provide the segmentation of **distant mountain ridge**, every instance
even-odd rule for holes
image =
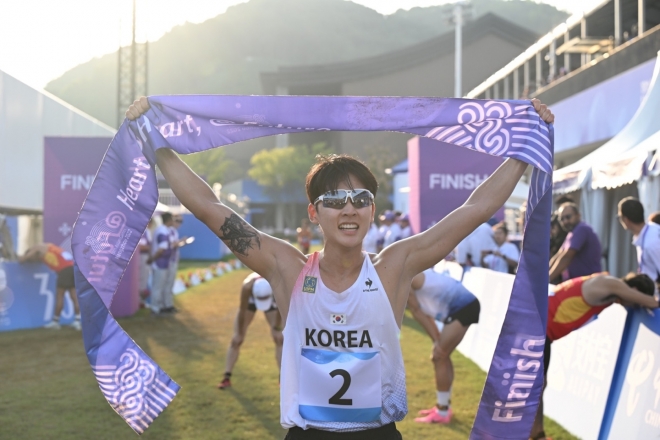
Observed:
[[[230,7],[225,13],[200,24],[187,24],[177,27],[149,46],[149,94],[262,94],[259,72],[272,71],[283,65],[319,64],[350,60],[380,54],[421,42],[450,30],[445,6],[417,8],[384,16],[369,8],[345,0],[252,0],[246,3]],[[111,126],[117,126],[116,92],[117,58],[116,53],[89,61],[70,70],[46,86],[46,90],[52,93]],[[490,11],[539,34],[544,33],[567,18],[567,14],[551,6],[526,0],[472,0],[474,15],[479,16]]]

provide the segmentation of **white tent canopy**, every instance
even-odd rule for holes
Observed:
[[[44,162],[44,136],[63,136],[110,137],[114,136],[115,130],[43,90],[36,90],[0,70],[0,209],[28,213],[38,213],[43,211]]]
[[[637,111],[629,123],[614,137],[599,148],[573,164],[555,171],[553,178],[553,192],[558,195],[575,191],[592,183],[592,173],[596,167],[603,173],[599,185],[603,185],[602,177],[617,178],[624,172],[630,174],[631,170],[638,164],[639,159],[636,161],[625,155],[645,140],[660,130],[660,81],[658,77],[660,73],[660,63],[656,60],[655,67],[649,90]],[[625,160],[618,166],[613,166],[612,161]],[[612,171],[616,172],[616,176],[611,175]],[[640,154],[644,155],[643,151],[637,150]],[[620,185],[615,183],[615,187]]]

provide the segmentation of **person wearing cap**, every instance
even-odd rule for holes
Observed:
[[[385,238],[395,218],[393,211],[389,210],[383,210],[378,218],[380,225],[378,231],[377,252],[381,252],[384,247]]]
[[[384,239],[383,248],[385,248],[389,246],[393,243],[401,239],[402,228],[399,224],[399,219],[401,216],[401,212],[395,210],[392,214],[392,221],[386,234]]]
[[[399,224],[401,228],[401,232],[400,239],[404,239],[409,237],[413,235],[412,230],[410,224],[409,214],[405,213],[407,214],[405,214],[399,218]]]
[[[275,357],[279,369],[281,364],[283,341],[281,317],[273,296],[272,288],[266,280],[255,273],[252,273],[245,278],[241,290],[240,304],[234,326],[234,334],[227,352],[224,377],[218,386],[219,390],[231,387],[231,374],[240,354],[240,347],[244,341],[247,330],[253,319],[257,310],[262,310],[271,329],[271,335],[275,344]]]

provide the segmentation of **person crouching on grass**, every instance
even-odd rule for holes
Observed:
[[[253,319],[257,310],[262,310],[271,330],[271,335],[275,345],[275,356],[279,371],[281,364],[283,339],[282,334],[282,321],[274,299],[272,289],[266,280],[254,272],[245,278],[241,290],[240,303],[234,326],[234,333],[227,353],[225,371],[223,379],[218,385],[218,389],[225,389],[232,386],[231,381],[232,372],[240,353],[240,348],[245,338],[247,330]]]
[[[288,432],[285,439],[402,439],[395,425],[408,414],[404,366],[398,337],[413,277],[441,260],[464,238],[480,224],[486,222],[506,201],[527,167],[526,163],[509,158],[476,189],[465,203],[425,232],[394,243],[378,254],[368,254],[362,250],[362,242],[375,215],[374,198],[379,187],[374,175],[361,161],[346,155],[319,156],[306,177],[309,221],[321,227],[325,241],[323,249],[306,256],[291,244],[256,230],[217,198],[213,190],[170,149],[162,148],[155,152],[158,167],[181,203],[212,230],[244,264],[267,280],[271,286],[285,325],[281,373],[281,424]],[[150,108],[147,98],[143,97],[130,106],[125,115],[134,121]],[[555,120],[552,112],[535,99],[533,106],[544,121],[550,123]]]
[[[437,403],[434,407],[419,411],[420,416],[414,420],[420,423],[433,423],[446,424],[451,421],[452,411],[450,406],[452,387],[454,376],[451,354],[462,340],[470,325],[478,323],[480,311],[480,304],[477,298],[458,281],[446,275],[436,272],[432,269],[428,269],[413,278],[411,286],[413,290],[408,299],[408,306],[414,317],[422,326],[433,341],[431,359],[434,365]],[[436,320],[444,324],[441,332],[438,327]]]

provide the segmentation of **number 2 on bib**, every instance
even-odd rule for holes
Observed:
[[[302,417],[308,420],[335,422],[365,422],[379,420],[382,404],[380,352],[356,353],[349,353],[303,348],[301,354],[300,372],[299,411]]]

